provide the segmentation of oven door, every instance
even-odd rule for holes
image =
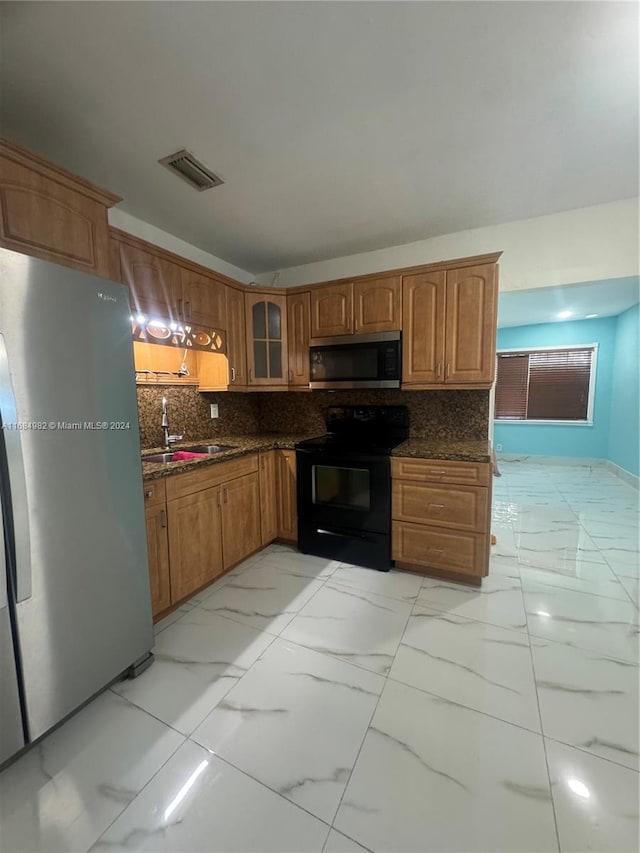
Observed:
[[[301,551],[357,564],[387,569],[391,566],[390,547],[391,503],[390,457],[352,453],[346,454],[320,449],[297,449],[298,544]]]

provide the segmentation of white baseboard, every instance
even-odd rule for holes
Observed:
[[[640,478],[609,460],[603,459],[571,457],[532,455],[499,453],[497,457],[498,463],[505,462],[524,462],[539,465],[556,465],[586,467],[591,468],[604,467],[633,487],[640,490]]]
[[[599,467],[608,465],[608,460],[592,458],[568,457],[515,454],[499,453],[497,456],[498,461],[515,462],[526,462],[534,464],[547,465],[569,465],[583,467]]]
[[[606,460],[605,464],[608,470],[612,471],[618,477],[637,489],[640,490],[640,477],[633,474],[610,460]]]

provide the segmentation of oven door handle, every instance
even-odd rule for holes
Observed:
[[[365,540],[368,538],[366,534],[358,531],[342,532],[325,528],[316,528],[316,532],[321,535],[329,535],[335,537],[348,539],[352,539],[356,538]]]

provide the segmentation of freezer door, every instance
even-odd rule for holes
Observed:
[[[15,406],[14,431],[7,454],[9,482],[18,495],[23,481],[27,507],[14,505],[15,535],[19,548],[17,563],[17,621],[30,740],[37,738],[115,678],[153,646],[138,426],[128,294],[125,286],[0,249],[0,344],[4,341],[7,381],[0,370],[0,405]]]

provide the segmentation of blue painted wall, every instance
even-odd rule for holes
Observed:
[[[640,306],[636,305],[617,317],[615,346],[613,363],[612,390],[608,452],[608,458],[619,466],[636,475],[640,474],[639,446],[640,418],[640,353],[639,349],[640,327]]]
[[[610,422],[612,407],[612,379],[616,345],[617,317],[504,328],[498,330],[498,350],[507,349],[599,343],[598,349],[593,426],[576,425],[509,423],[494,422],[494,447],[500,443],[503,449],[498,453],[597,458],[608,459]]]

